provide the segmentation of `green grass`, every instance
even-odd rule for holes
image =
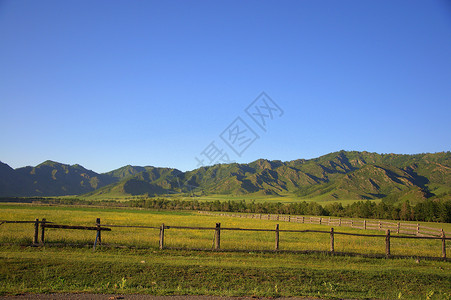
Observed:
[[[214,227],[216,223],[221,223],[221,227],[238,228],[273,229],[279,222],[281,230],[330,230],[329,226],[310,224],[291,223],[279,221],[260,220],[213,215],[204,215],[189,211],[157,211],[138,209],[104,209],[89,207],[69,207],[18,205],[1,205],[0,220],[31,220],[44,218],[57,224],[94,226],[96,218],[101,218],[102,224],[126,225],[140,225],[158,227],[163,223],[168,226]],[[102,242],[111,245],[123,245],[131,247],[143,247],[157,250],[159,243],[159,229],[121,228],[112,228],[111,232],[102,232]],[[221,249],[250,250],[274,250],[275,232],[221,231]],[[213,245],[214,230],[200,230],[166,229],[165,234],[165,246],[176,248],[194,248],[211,249]],[[280,250],[301,251],[309,250],[322,251],[329,251],[330,239],[328,232],[324,234],[312,233],[294,233],[280,232]],[[377,255],[385,254],[385,238],[363,237],[340,235],[335,235],[335,251]],[[398,239],[392,238],[391,243],[391,254],[403,256],[420,256],[441,257],[441,240],[420,240]],[[96,231],[52,229],[48,228],[46,232],[46,244],[68,243],[73,244],[94,244]],[[0,243],[25,244],[31,244],[34,231],[33,224],[2,224],[0,234]],[[376,234],[384,234],[379,231],[365,231],[344,227],[335,227],[336,232]],[[431,226],[440,226],[447,231],[451,231],[451,224],[422,223]],[[451,243],[447,242],[448,254],[451,250]]]
[[[449,299],[451,295],[451,264],[442,262],[421,261],[417,263],[414,259],[393,260],[350,257],[335,257],[317,254],[259,253],[255,252],[241,253],[205,252],[165,250],[103,249],[94,252],[90,249],[0,247],[0,294],[68,292],[117,293],[141,293],[157,295],[177,295],[200,294],[207,295],[272,297],[285,296],[310,296],[327,298],[380,299]]]
[[[233,195],[212,194],[202,196],[197,193],[195,197],[193,197],[188,194],[173,194],[163,195],[155,198],[166,198],[172,200],[178,199],[182,200],[213,201],[217,200],[221,202],[232,200],[233,201],[241,201],[243,200],[247,202],[254,201],[258,203],[268,202],[293,203],[305,201],[308,202],[320,202],[322,205],[332,203],[341,203],[344,205],[351,204],[358,201],[362,201],[362,199],[347,199],[331,200],[322,195],[314,197],[305,197],[301,198],[291,193],[283,193],[279,195],[264,195],[253,193],[255,194]],[[106,199],[120,201],[135,200],[143,198],[143,196],[124,196],[124,194],[118,193],[108,193],[107,196],[100,194],[101,195],[77,196],[77,198],[88,200],[104,200]],[[378,203],[382,199],[376,199],[371,201]],[[65,198],[64,196],[59,198]]]
[[[409,259],[385,259],[332,256],[320,253],[300,254],[285,252],[261,252],[257,250],[272,250],[274,246],[274,232],[249,232],[221,231],[221,248],[239,249],[245,252],[226,252],[175,250],[158,250],[158,229],[113,228],[112,232],[102,232],[103,244],[130,246],[126,248],[99,246],[94,253],[92,246],[96,231],[46,229],[46,247],[27,247],[32,242],[33,224],[2,224],[0,234],[0,243],[13,243],[13,246],[0,246],[0,294],[68,292],[119,293],[144,293],[158,295],[176,295],[195,294],[236,296],[311,296],[327,298],[429,299],[451,299],[451,263]],[[90,207],[65,207],[22,205],[1,205],[0,219],[15,220],[30,220],[46,218],[59,224],[93,225],[98,216],[104,223],[157,226],[161,225],[214,227],[218,221],[222,227],[257,228],[274,229],[277,222],[273,221],[200,215],[195,212],[174,212],[131,209],[102,209]],[[199,248],[211,249],[213,244],[213,231],[166,229],[165,234],[166,247]],[[297,233],[280,232],[280,250],[312,250],[327,251],[329,247],[329,234]],[[384,254],[384,238],[366,238],[335,235],[335,251],[375,254]],[[392,239],[392,255],[408,255],[441,256],[440,241],[424,241]],[[329,230],[328,226],[279,222],[281,229],[306,229]],[[76,247],[51,246],[61,242],[80,245]],[[335,228],[341,232],[363,232],[352,228]]]

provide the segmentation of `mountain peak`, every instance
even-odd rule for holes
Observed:
[[[66,165],[55,161],[49,160],[47,160],[36,166],[38,169],[38,167],[47,166],[53,167],[57,165]]]

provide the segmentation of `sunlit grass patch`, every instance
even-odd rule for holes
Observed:
[[[90,248],[54,247],[0,247],[0,294],[68,292],[82,292],[128,294],[140,293],[156,295],[184,295],[189,294],[234,296],[275,297],[307,296],[324,298],[367,299],[397,299],[401,293],[403,299],[426,299],[428,294],[430,299],[448,299],[451,295],[451,271],[449,263],[407,259],[372,259],[360,257],[336,257],[323,254],[309,254],[245,252],[222,252],[202,251],[131,249],[100,248],[94,252]]]
[[[294,223],[272,220],[249,219],[215,215],[205,215],[194,212],[186,212],[156,211],[137,209],[109,209],[70,207],[51,207],[16,205],[3,205],[0,214],[0,219],[9,220],[24,220],[31,221],[37,218],[41,220],[44,218],[57,224],[70,225],[95,226],[96,219],[100,218],[102,224],[146,226],[155,228],[134,228],[112,227],[110,231],[102,231],[102,244],[154,249],[159,249],[159,229],[162,224],[170,227],[165,229],[165,235],[164,246],[170,248],[179,248],[210,249],[214,248],[214,230],[216,223],[220,223],[222,229],[231,228],[264,229],[270,231],[243,231],[221,230],[221,249],[254,251],[275,250],[275,227],[279,223],[279,250],[300,251],[330,251],[330,226],[312,224]],[[335,226],[334,247],[336,252],[355,253],[374,255],[385,255],[385,241],[384,232],[373,230],[362,230],[354,228]],[[441,257],[441,240],[425,240],[395,239],[396,233],[392,232],[391,245],[391,255]],[[45,232],[45,241],[49,244],[72,244],[91,245],[95,243],[96,230],[72,230],[47,228]],[[0,228],[0,243],[7,244],[31,244],[34,234],[34,224],[3,224]],[[382,235],[380,237],[369,237],[342,235],[339,232]],[[319,230],[325,233],[309,232],[286,232],[283,230]],[[210,228],[208,230],[192,229],[176,229],[177,226]],[[451,242],[447,242],[447,249],[449,254]]]

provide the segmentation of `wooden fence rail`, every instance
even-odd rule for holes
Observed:
[[[442,229],[440,237],[432,236],[426,236],[410,235],[411,236],[391,235],[391,229],[386,229],[384,234],[369,234],[342,232],[336,232],[332,226],[329,231],[323,230],[308,230],[280,229],[279,224],[276,224],[275,229],[249,228],[227,227],[221,227],[221,223],[216,223],[215,227],[183,226],[170,226],[163,224],[158,227],[154,226],[134,225],[101,224],[100,218],[97,218],[94,226],[67,225],[55,224],[44,219],[32,221],[14,221],[0,220],[0,225],[6,223],[18,224],[23,223],[34,224],[33,244],[45,245],[45,229],[50,228],[68,230],[81,230],[96,231],[96,237],[94,243],[94,251],[97,244],[101,245],[101,231],[111,231],[113,227],[124,228],[133,228],[156,229],[160,229],[159,240],[159,249],[165,249],[165,231],[170,229],[195,230],[207,230],[214,231],[214,245],[213,250],[221,250],[221,231],[237,231],[260,232],[275,232],[275,238],[274,251],[280,251],[280,233],[309,233],[328,234],[330,237],[330,248],[328,252],[335,253],[335,235],[343,235],[376,238],[385,238],[385,255],[387,258],[392,256],[391,253],[390,243],[391,239],[412,239],[435,240],[441,240],[442,259],[447,261],[446,250],[446,240],[451,240],[451,238],[446,236],[445,232]],[[39,227],[41,228],[41,236],[40,243],[38,243]],[[234,249],[225,249],[229,251]]]
[[[315,224],[322,225],[344,227],[349,227],[357,229],[386,231],[388,229],[397,233],[412,234],[420,236],[430,236],[441,237],[443,231],[447,236],[451,236],[451,232],[446,232],[442,229],[434,228],[425,226],[418,223],[417,224],[385,221],[377,220],[359,220],[324,217],[314,217],[291,215],[260,214],[236,213],[220,213],[203,211],[199,211],[200,214],[231,217],[248,218],[266,220],[273,220],[297,223]]]

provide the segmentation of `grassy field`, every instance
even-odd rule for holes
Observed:
[[[449,299],[451,295],[451,268],[449,263],[425,261],[416,262],[412,259],[402,260],[369,259],[353,257],[334,257],[317,254],[306,255],[281,253],[223,253],[165,250],[161,251],[108,249],[94,252],[89,249],[53,248],[36,248],[0,247],[0,294],[63,292],[126,293],[144,293],[158,295],[181,295],[192,294],[242,296],[312,296],[325,298],[382,299]]]
[[[158,249],[158,229],[113,228],[112,232],[102,232],[103,243],[111,245],[125,245],[129,248],[99,247],[94,253],[91,246],[95,237],[95,231],[46,229],[47,247],[22,247],[32,242],[33,224],[2,224],[0,234],[0,243],[12,243],[13,246],[0,246],[0,293],[7,294],[30,292],[67,292],[185,294],[280,296],[292,296],[299,295],[331,298],[430,299],[451,299],[451,266],[449,262],[439,262],[411,259],[380,259],[357,257],[336,257],[323,254],[263,253],[255,250],[272,250],[274,246],[274,232],[245,232],[221,231],[221,248],[247,250],[239,253]],[[44,218],[59,224],[92,225],[99,216],[104,224],[159,226],[163,223],[172,226],[198,226],[213,227],[219,221],[223,227],[258,228],[274,229],[276,221],[199,215],[195,212],[163,212],[145,210],[17,205],[1,205],[0,219],[11,220],[31,220]],[[167,247],[211,249],[213,244],[213,230],[201,231],[167,229],[164,234]],[[285,233],[280,233],[280,250],[316,250],[325,251],[329,249],[329,234]],[[384,254],[384,238],[366,238],[336,235],[335,240],[335,251],[375,254]],[[402,255],[441,256],[440,241],[424,241],[392,239],[392,254]],[[280,222],[280,229],[310,229],[329,230],[327,226]],[[50,247],[60,242],[81,245],[77,247]],[[340,228],[335,231],[369,233],[349,228]]]
[[[173,194],[163,195],[159,198],[165,198],[173,200],[177,199],[182,200],[214,201],[218,200],[222,202],[231,200],[234,201],[241,201],[243,200],[247,202],[254,201],[257,203],[262,202],[269,202],[292,203],[300,202],[304,201],[309,202],[317,202],[323,205],[333,203],[342,203],[342,205],[347,205],[358,201],[362,201],[362,199],[350,199],[328,200],[324,200],[322,196],[311,198],[302,198],[298,197],[292,193],[283,193],[279,195],[244,194],[246,195],[222,195],[218,194],[202,195],[198,194],[194,197],[187,194],[183,195],[179,194]],[[122,194],[112,194],[108,194],[108,199],[119,201],[135,200],[143,197],[141,196],[125,196]],[[105,200],[105,195],[94,195],[85,197],[81,196],[77,196],[77,198],[88,200]],[[376,203],[381,202],[381,199],[370,200]],[[63,198],[69,198],[72,196],[64,196]]]
[[[358,201],[363,201],[360,199],[351,199],[329,200],[325,200],[319,197],[311,198],[300,198],[292,194],[282,194],[278,196],[270,195],[254,195],[241,195],[237,196],[223,195],[213,195],[196,197],[197,200],[202,201],[213,201],[217,200],[221,201],[226,201],[230,200],[239,201],[244,200],[248,202],[253,201],[257,203],[262,202],[268,202],[293,203],[305,201],[308,202],[316,202],[322,205],[336,203],[341,203],[343,206],[354,203]],[[379,203],[382,199],[374,199],[376,200],[371,200],[372,202]],[[186,197],[187,200],[191,198]]]
[[[268,229],[274,229],[278,222],[281,230],[331,230],[328,226],[321,225],[293,223],[199,214],[191,211],[157,211],[133,209],[103,209],[88,207],[68,207],[17,205],[1,205],[0,220],[31,220],[44,218],[57,224],[94,226],[96,218],[101,218],[101,224],[128,225],[139,225],[159,227],[163,223],[168,226],[179,226],[214,227],[216,223],[221,223],[221,227]],[[222,231],[221,236],[221,249],[250,250],[274,250],[274,232]],[[102,232],[102,239],[105,244],[145,247],[156,249],[159,244],[159,229],[113,228],[112,232]],[[165,233],[165,243],[166,247],[211,249],[213,245],[214,230],[187,230],[167,229]],[[292,233],[280,232],[280,250],[306,250],[329,251],[330,239],[329,234],[307,233]],[[368,254],[384,254],[385,248],[385,238],[360,237],[341,235],[335,235],[335,251]],[[391,254],[396,255],[441,257],[441,240],[425,240],[391,239]],[[95,231],[68,230],[58,229],[46,229],[46,243],[92,244],[95,238]],[[34,233],[33,224],[2,224],[0,234],[0,243],[15,243],[30,244]],[[376,234],[383,234],[379,231],[365,231],[344,227],[335,228],[336,232]],[[451,224],[423,223],[432,226],[440,226],[447,231],[451,231]],[[448,243],[448,253],[450,248],[451,243]]]

